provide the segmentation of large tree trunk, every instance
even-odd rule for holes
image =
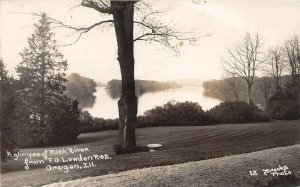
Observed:
[[[119,113],[119,143],[123,149],[131,150],[135,150],[136,145],[135,134],[135,127],[137,111],[137,98],[135,92],[134,67],[134,54],[133,31],[134,2],[118,1],[112,1],[111,5],[114,11],[113,16],[115,27],[115,31],[117,39],[118,51],[118,60],[120,65],[122,80],[122,94],[120,100],[118,101]]]

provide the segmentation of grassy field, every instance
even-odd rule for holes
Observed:
[[[227,124],[211,126],[162,127],[143,128],[137,129],[137,141],[139,145],[146,145],[150,143],[159,143],[163,145],[160,151],[152,152],[146,152],[115,156],[113,150],[113,145],[117,143],[117,131],[107,131],[92,133],[88,133],[80,135],[76,144],[63,147],[87,147],[91,150],[91,153],[85,153],[82,155],[88,155],[92,153],[100,154],[109,154],[112,158],[109,160],[100,160],[95,162],[97,167],[79,170],[71,170],[66,174],[62,172],[54,171],[46,171],[45,165],[39,165],[35,168],[32,168],[27,171],[24,170],[24,160],[9,160],[5,163],[2,163],[2,167],[1,182],[2,186],[15,186],[32,185],[37,186],[62,181],[66,181],[74,179],[107,174],[137,168],[180,163],[191,161],[201,160],[229,155],[256,151],[276,147],[298,144],[300,139],[300,121],[277,121],[265,123],[241,124]],[[41,152],[45,149],[51,148],[36,148],[34,149],[24,149],[20,152]],[[60,149],[61,147],[53,147],[50,149]]]
[[[209,186],[214,187],[253,187],[257,186],[262,187],[295,187],[300,185],[300,167],[299,148],[300,144],[289,146],[279,147],[255,152],[216,158],[198,161],[188,162],[179,164],[130,170],[112,174],[90,177],[59,183],[53,183],[44,187],[78,187],[87,186],[92,187],[96,186],[107,187],[130,187],[134,186],[143,187],[161,186],[176,187],[205,187]],[[278,168],[278,165],[287,167],[294,175],[275,177],[271,175],[264,175],[262,168]],[[254,170],[258,173],[255,177],[250,175],[249,172]]]

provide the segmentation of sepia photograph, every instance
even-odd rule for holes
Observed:
[[[300,0],[294,0],[100,0],[0,0],[0,80],[1,170],[0,187],[126,187],[178,187],[300,187]]]

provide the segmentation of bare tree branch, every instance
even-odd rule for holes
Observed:
[[[224,68],[226,72],[231,73],[229,74],[237,75],[245,80],[247,84],[248,94],[248,102],[251,103],[251,93],[252,87],[255,82],[256,73],[259,69],[262,64],[266,62],[267,58],[265,58],[262,52],[262,36],[257,32],[253,37],[248,32],[243,39],[241,44],[237,46],[232,50],[227,48],[227,52],[228,56],[227,59],[223,59]]]
[[[292,85],[294,94],[300,95],[300,46],[300,40],[299,36],[295,35],[289,39],[285,41],[285,54],[289,65],[288,68],[292,77]]]
[[[182,43],[184,41],[191,42],[189,43],[193,44],[199,39],[203,37],[211,36],[211,34],[209,34],[199,35],[192,31],[184,32],[185,31],[180,31],[174,26],[171,23],[167,24],[164,22],[160,21],[158,14],[164,13],[164,11],[155,11],[151,10],[154,11],[149,13],[144,13],[145,15],[139,20],[141,21],[134,21],[139,31],[137,36],[135,37],[134,41],[156,42],[172,50],[176,53],[179,53],[178,48]],[[181,43],[177,44],[179,43],[175,41],[181,41]]]
[[[192,0],[193,3],[198,4],[203,3],[207,3],[207,1],[205,0]]]
[[[52,25],[51,29],[64,28],[70,29],[75,31],[78,32],[79,32],[79,34],[76,40],[68,44],[58,45],[61,46],[67,46],[72,45],[78,42],[82,36],[83,34],[87,33],[94,28],[101,25],[108,24],[112,24],[113,22],[113,20],[106,20],[98,22],[86,27],[78,27],[66,24],[61,21],[58,20],[50,17],[47,17],[47,18],[50,22]],[[43,15],[41,14],[40,14],[32,12],[33,13],[21,13],[23,14],[27,14],[40,17]],[[19,13],[21,12],[16,12]]]
[[[259,89],[263,94],[265,102],[264,104],[265,108],[264,106],[265,110],[266,110],[268,102],[268,99],[271,93],[272,89],[271,82],[268,77],[263,77],[262,80],[259,81],[258,89],[259,87]]]
[[[263,71],[269,76],[273,77],[273,81],[275,89],[278,90],[281,88],[281,77],[286,68],[286,63],[284,57],[284,49],[282,48],[277,47],[269,50],[269,59],[268,61],[263,68],[264,68]]]
[[[240,94],[244,92],[246,88],[245,87],[243,83],[241,78],[237,77],[237,75],[229,73],[228,72],[225,76],[225,84],[223,85],[222,86],[220,91],[224,94],[234,98],[236,100],[234,101],[239,101],[240,97]]]
[[[108,2],[103,0],[100,1],[100,4],[92,0],[83,0],[81,3],[82,6],[94,9],[99,12],[108,14],[112,14],[112,9],[109,5],[108,7]]]
[[[86,33],[88,32],[95,27],[99,26],[106,23],[113,23],[113,20],[106,20],[95,23],[87,27],[76,27],[69,25],[67,25],[63,23],[60,21],[56,20],[52,18],[48,18],[53,21],[51,22],[53,23],[57,26],[51,28],[56,28],[63,27],[69,29],[75,30],[76,31],[80,31],[82,33]]]
[[[176,27],[170,23],[168,24],[160,20],[158,14],[166,13],[165,11],[153,10],[152,6],[144,1],[133,0],[136,2],[135,7],[138,10],[144,15],[138,20],[134,21],[137,31],[135,36],[134,41],[156,42],[178,54],[179,52],[178,48],[182,45],[184,41],[194,44],[197,40],[203,37],[211,36],[211,34],[197,34],[193,31],[186,32],[176,29]],[[83,34],[84,34],[96,27],[108,23],[112,24],[115,22],[112,20],[106,20],[95,23],[89,26],[83,27],[78,27],[66,24],[56,19],[48,17],[54,25],[51,29],[60,28],[66,28],[78,32],[79,34],[77,38],[74,42],[62,46],[72,45],[79,41]],[[113,9],[111,6],[111,0],[82,0],[81,4],[82,6],[94,9],[101,13],[109,14],[113,14]],[[32,13],[32,15],[41,16],[37,14]]]

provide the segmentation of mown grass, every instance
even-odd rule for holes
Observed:
[[[78,137],[78,141],[74,144],[66,147],[88,147],[92,153],[86,153],[82,155],[97,154],[109,154],[113,159],[94,161],[97,167],[88,169],[76,170],[71,170],[67,173],[55,171],[45,171],[45,165],[40,165],[27,171],[24,170],[24,160],[9,160],[5,163],[2,163],[2,167],[1,182],[2,186],[19,186],[28,185],[37,186],[62,181],[66,181],[79,178],[108,174],[131,169],[187,162],[225,156],[228,155],[244,153],[284,146],[298,144],[300,139],[300,121],[276,121],[265,123],[237,124],[227,124],[212,126],[157,127],[136,129],[138,145],[143,146],[152,143],[158,143],[164,145],[159,151],[153,152],[144,152],[121,155],[114,155],[113,147],[117,142],[117,131],[106,131],[82,134]],[[21,152],[42,152],[45,148],[35,148],[33,149],[22,149]],[[63,147],[53,147],[50,149],[58,149]]]

